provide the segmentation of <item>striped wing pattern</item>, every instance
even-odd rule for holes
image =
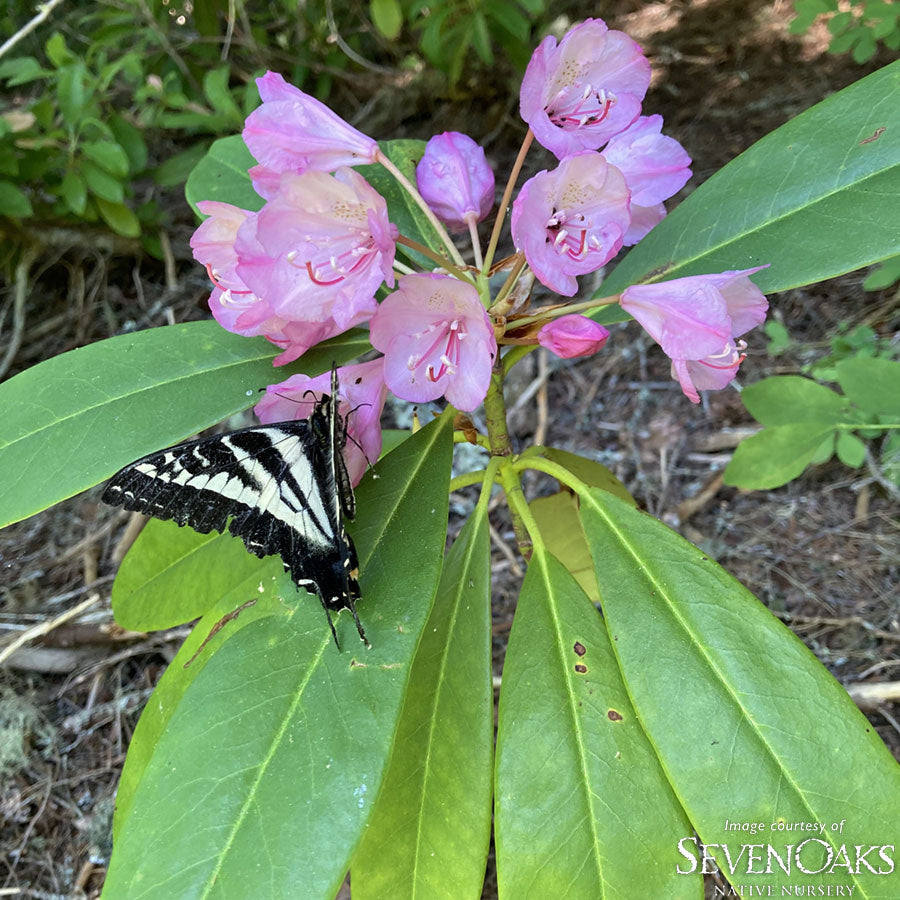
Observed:
[[[102,496],[104,502],[191,527],[201,533],[229,531],[243,540],[248,550],[259,557],[278,554],[296,585],[316,592],[327,611],[349,608],[365,641],[354,606],[360,595],[356,574],[358,563],[355,549],[343,526],[343,511],[352,507],[352,491],[347,499],[337,482],[343,470],[339,447],[334,445],[336,405],[326,395],[307,421],[292,421],[246,429],[192,441],[143,457],[111,477]]]

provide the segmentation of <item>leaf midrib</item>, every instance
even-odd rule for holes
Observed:
[[[427,784],[431,770],[430,764],[436,728],[438,710],[445,683],[444,676],[450,655],[450,647],[467,579],[462,577],[457,583],[457,588],[446,640],[442,651],[434,700],[429,723],[421,786],[419,812],[417,819],[416,836],[411,883],[411,894],[413,898],[417,896],[418,872],[420,856],[419,850],[423,832],[422,825]],[[465,575],[468,571],[479,542],[477,538],[481,527],[481,522],[476,520],[463,556],[461,572]],[[481,508],[480,503],[476,510]]]
[[[732,688],[728,680],[723,676],[715,662],[687,624],[674,603],[670,600],[668,592],[644,564],[641,557],[631,546],[622,530],[617,527],[615,522],[595,500],[591,491],[580,494],[582,501],[588,501],[599,516],[603,519],[610,531],[617,539],[622,547],[632,558],[637,568],[657,591],[659,595],[665,602],[675,620],[682,629],[733,701],[750,729],[775,763],[784,780],[790,785],[814,821],[824,826],[812,808],[804,792],[781,763],[780,759]],[[868,897],[859,881],[854,879],[863,896]],[[835,836],[827,829],[822,831],[831,839]],[[635,710],[639,708],[628,690]],[[645,729],[649,737],[651,730]]]
[[[535,544],[535,555],[541,557],[540,573],[545,586],[546,596],[552,600],[548,604],[554,627],[555,642],[561,671],[566,672],[566,685],[567,705],[572,721],[572,731],[576,739],[580,765],[589,811],[590,828],[594,850],[591,855],[596,869],[598,881],[602,888],[602,896],[606,896],[605,880],[600,855],[601,842],[596,826],[597,817],[593,793],[590,788],[590,777],[586,761],[587,755],[581,731],[581,726],[574,703],[574,694],[566,663],[566,659],[563,648],[563,639],[554,588],[550,578],[545,554],[550,553],[543,546]]]

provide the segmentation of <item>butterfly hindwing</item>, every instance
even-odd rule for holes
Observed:
[[[336,378],[333,373],[332,394],[319,401],[308,420],[277,423],[190,441],[144,457],[121,470],[109,480],[102,497],[105,502],[190,527],[202,533],[228,530],[243,540],[248,550],[258,556],[279,554],[294,583],[318,594],[327,611],[349,608],[365,641],[354,607],[361,594],[356,580],[358,561],[352,541],[345,532],[343,521],[354,509],[353,494],[340,449],[346,441],[346,424],[337,413]]]

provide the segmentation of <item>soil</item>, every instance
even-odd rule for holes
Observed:
[[[718,477],[735,444],[733,433],[754,426],[733,389],[711,394],[695,408],[669,378],[667,359],[635,325],[614,326],[605,353],[574,364],[533,353],[510,386],[510,406],[526,391],[536,397],[515,410],[512,425],[521,447],[536,441],[581,452],[609,466],[643,506],[714,556],[796,632],[843,685],[900,679],[897,502],[867,467],[852,471],[836,462],[812,468],[782,489],[744,493],[721,485]],[[27,646],[0,675],[0,887],[31,897],[97,897],[110,851],[110,821],[117,780],[139,712],[187,630],[149,635],[125,634],[113,624],[108,602],[117,544],[129,517],[101,505],[96,488],[0,533],[0,642],[5,645],[29,626],[50,620],[96,594],[98,599],[82,615]],[[643,109],[664,115],[666,132],[679,139],[694,159],[693,188],[756,140],[813,104],[891,61],[885,52],[863,66],[826,54],[828,32],[821,26],[799,37],[787,33],[793,6],[786,0],[722,0],[634,2],[556,5],[556,15],[598,15],[643,43],[654,66],[654,81]],[[10,374],[76,346],[119,332],[202,317],[208,289],[205,273],[191,261],[186,243],[194,224],[185,202],[172,195],[169,265],[100,245],[90,234],[45,256],[26,305],[26,333]],[[407,96],[369,74],[339,89],[355,102],[360,128],[378,136],[426,137],[445,129],[463,130],[484,141],[497,172],[508,170],[524,131],[501,77],[473,98],[451,99],[436,109],[428,89],[413,83]],[[866,324],[883,336],[895,335],[898,319],[897,291],[863,292],[861,272],[771,297],[771,315],[785,326],[794,342],[783,355],[767,356],[763,334],[755,333],[738,381],[747,385],[771,374],[795,373],[825,353],[836,330]],[[522,574],[511,530],[500,509],[494,511],[494,624],[497,676]],[[863,709],[890,749],[900,758],[900,727],[896,703],[885,702]],[[555,489],[548,481],[526,485],[534,495]],[[490,867],[484,897],[497,896]]]

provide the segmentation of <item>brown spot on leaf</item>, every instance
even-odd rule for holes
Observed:
[[[587,673],[587,667],[582,664],[576,664],[574,667],[575,671],[581,674]]]
[[[577,641],[576,641],[573,648],[575,653],[580,657],[582,657],[586,654],[586,649],[584,645]]]
[[[618,711],[614,709],[610,709],[607,714],[609,719],[612,721],[622,721],[623,717]]]

